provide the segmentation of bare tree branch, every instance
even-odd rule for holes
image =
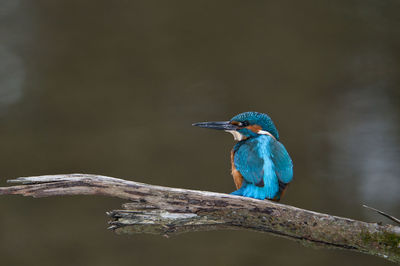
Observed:
[[[314,246],[350,250],[378,256],[394,262],[400,263],[400,227],[391,225],[379,225],[310,211],[265,200],[264,201],[225,194],[164,187],[151,185],[109,177],[97,175],[75,174],[66,175],[52,175],[32,177],[23,177],[8,181],[19,185],[0,188],[0,195],[12,194],[36,197],[42,197],[66,195],[101,195],[121,198],[130,202],[123,205],[123,210],[114,210],[107,213],[113,219],[109,228],[118,233],[148,233],[166,235],[194,231],[232,229],[244,229],[269,233],[289,239],[298,241],[309,246]]]

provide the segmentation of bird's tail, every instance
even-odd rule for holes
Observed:
[[[251,184],[243,182],[243,184],[241,188],[231,193],[233,195],[235,195],[249,197],[264,200],[267,196],[267,189],[264,187],[259,187],[253,184]]]

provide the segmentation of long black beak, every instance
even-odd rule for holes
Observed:
[[[237,130],[238,128],[238,126],[231,124],[230,121],[223,121],[219,122],[201,122],[192,124],[192,126],[196,126],[206,128],[220,130]]]

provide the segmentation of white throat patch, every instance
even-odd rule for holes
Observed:
[[[226,130],[226,132],[228,132],[232,134],[234,138],[234,140],[239,141],[243,140],[244,138],[245,140],[245,136],[242,135],[242,134],[235,130]]]

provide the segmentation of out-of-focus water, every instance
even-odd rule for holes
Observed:
[[[160,185],[231,193],[234,188],[229,172],[230,166],[229,152],[234,143],[230,135],[191,127],[191,123],[206,120],[225,120],[240,112],[252,110],[268,113],[275,121],[282,139],[294,161],[295,178],[282,203],[322,212],[373,222],[387,220],[360,207],[365,203],[400,217],[400,37],[399,2],[391,0],[335,1],[270,1],[253,2],[233,1],[52,1],[2,0],[0,6],[0,181],[3,186],[6,179],[21,176],[75,172],[95,173]],[[2,265],[322,265],[391,265],[382,259],[343,251],[309,249],[291,241],[253,232],[237,231],[191,233],[167,239],[150,235],[118,236],[107,230],[105,211],[119,207],[123,201],[101,197],[74,197],[35,199],[9,196],[0,198],[0,256]]]

